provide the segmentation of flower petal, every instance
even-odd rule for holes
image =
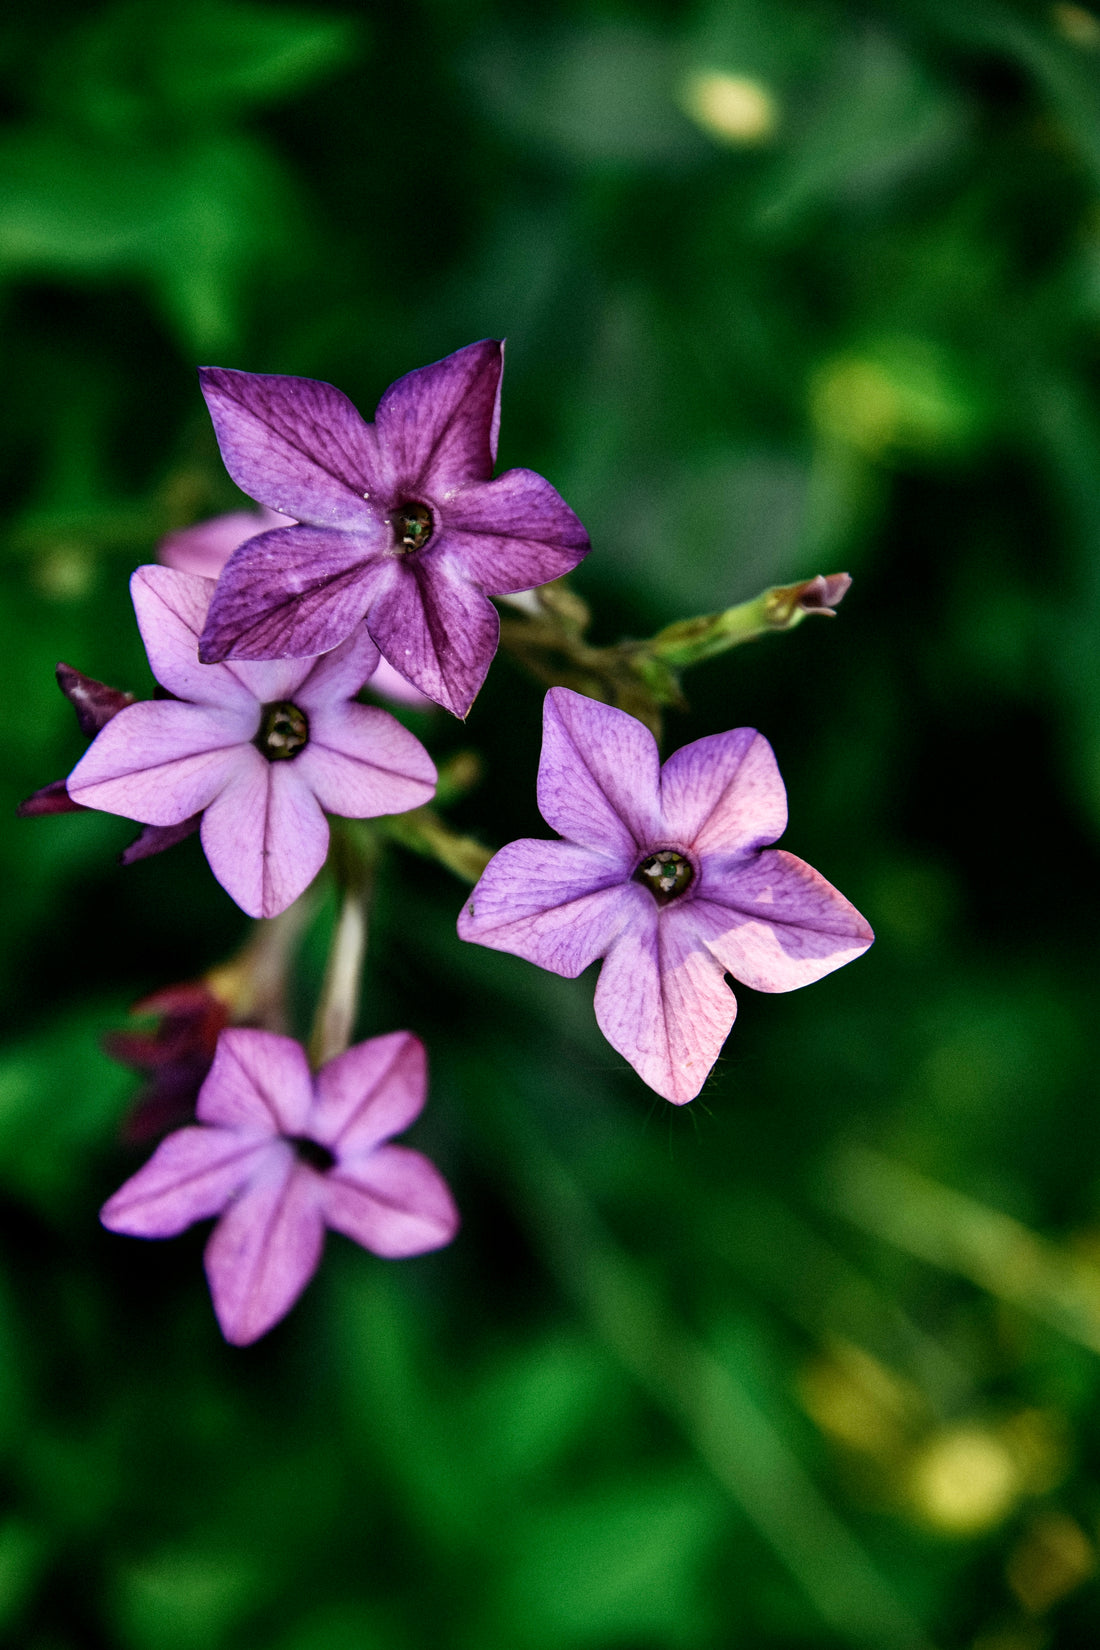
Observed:
[[[367,620],[371,635],[393,667],[431,699],[461,718],[466,715],[484,680],[495,653],[499,637],[499,618],[491,602],[479,591],[455,576],[445,562],[435,563],[430,553],[390,564],[398,574],[373,600]]]
[[[626,713],[559,686],[548,691],[544,705],[544,738],[538,778],[538,806],[546,822],[566,838],[616,858],[628,875],[640,851],[666,845],[660,840],[659,782],[660,766],[656,742],[647,728]]]
[[[205,1252],[205,1265],[218,1321],[227,1340],[236,1345],[248,1344],[260,1337],[288,1312],[318,1267],[323,1247],[324,1225],[321,1209],[322,1176],[296,1161],[292,1147],[281,1146],[277,1168],[257,1178],[227,1210],[212,1235]]]
[[[162,564],[184,572],[216,580],[233,551],[250,538],[273,528],[293,524],[293,518],[264,508],[256,511],[236,511],[203,521],[166,535],[158,544],[158,559]]]
[[[466,578],[490,594],[513,593],[530,589],[570,572],[590,549],[589,537],[581,522],[549,482],[535,472],[516,468],[489,482],[468,484],[446,501],[435,553],[455,559]]]
[[[198,371],[226,469],[243,491],[277,512],[314,526],[357,529],[370,512],[364,496],[376,492],[377,444],[373,432],[344,393],[324,382],[279,375],[256,374],[209,366]]]
[[[159,826],[173,826],[201,811],[223,789],[252,748],[247,743],[255,729],[255,721],[250,728],[241,709],[223,709],[164,700],[140,702],[119,713],[105,726],[68,778],[69,796],[83,805]]]
[[[138,624],[155,680],[177,697],[196,704],[243,709],[251,707],[252,695],[242,682],[228,670],[199,663],[198,644],[215,588],[210,580],[151,564],[137,568],[131,579],[130,588]]]
[[[250,1129],[268,1133],[294,1135],[305,1131],[313,1099],[313,1085],[305,1052],[296,1040],[279,1034],[252,1028],[232,1028],[222,1031],[217,1042],[213,1064],[200,1092],[196,1113],[200,1121],[235,1129]]]
[[[767,850],[723,875],[705,860],[698,895],[691,903],[707,946],[723,967],[743,983],[760,991],[783,992],[813,982],[862,954],[874,940],[872,930],[860,913],[819,873],[803,861],[782,850]]]
[[[437,776],[435,766],[421,742],[386,711],[352,702],[320,709],[311,719],[309,743],[294,760],[295,772],[313,792],[323,810],[346,817],[365,818],[406,811],[429,802],[434,794]]]
[[[660,786],[662,822],[672,839],[691,846],[698,855],[719,850],[743,854],[775,841],[787,826],[786,791],[769,742],[750,727],[703,738],[679,749],[663,766]]]
[[[724,982],[723,966],[714,960],[698,937],[690,905],[669,906],[659,912],[651,900],[649,906],[611,948],[601,970],[594,999],[596,1019],[605,1037],[629,1062],[650,1087],[675,1104],[685,1104],[699,1093],[736,1016],[736,1001]]]
[[[260,1154],[270,1149],[270,1140],[255,1134],[214,1127],[186,1127],[163,1140],[151,1159],[110,1198],[101,1211],[100,1220],[110,1230],[136,1236],[156,1238],[175,1236],[197,1221],[220,1213],[254,1173]]]
[[[201,822],[201,814],[195,814],[173,826],[162,826],[146,825],[135,839],[120,855],[120,864],[130,865],[171,848],[199,830]]]
[[[399,1258],[435,1250],[453,1240],[460,1218],[447,1184],[434,1166],[421,1154],[400,1146],[384,1145],[362,1158],[329,1172],[324,1181],[324,1216],[326,1224],[376,1254],[388,1258]]]
[[[494,340],[484,340],[465,347],[439,361],[406,374],[387,389],[380,400],[375,417],[382,489],[393,502],[400,502],[402,495],[442,491],[467,481],[488,479],[495,461],[504,345]]]
[[[324,1065],[316,1076],[316,1099],[309,1123],[310,1135],[336,1152],[342,1165],[351,1157],[372,1151],[379,1143],[405,1130],[419,1115],[425,1103],[427,1083],[426,1053],[422,1042],[409,1032],[399,1032],[377,1037],[354,1046]]]
[[[493,857],[458,918],[459,938],[517,955],[568,978],[575,978],[596,958],[604,954],[631,919],[638,900],[653,902],[645,890],[626,881],[616,862],[573,843],[521,839],[506,846]]]
[[[315,660],[294,690],[294,701],[311,715],[323,707],[342,700],[352,699],[365,686],[371,683],[381,658],[377,647],[363,626],[359,626],[343,643]],[[255,667],[241,665],[241,670]]]
[[[329,827],[321,807],[293,761],[269,763],[250,746],[240,754],[256,758],[240,764],[231,781],[206,809],[201,828],[202,845],[215,877],[248,916],[273,917],[287,908],[305,889],[324,865],[329,843]]]

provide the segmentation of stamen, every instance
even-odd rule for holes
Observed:
[[[690,885],[694,877],[694,870],[689,860],[676,850],[662,849],[651,854],[642,861],[634,872],[634,879],[649,889],[659,904],[665,904],[681,896]]]
[[[421,549],[430,538],[434,530],[434,521],[431,511],[423,503],[409,502],[394,511],[391,520],[398,549],[406,554]]]
[[[308,744],[309,726],[307,715],[292,702],[283,701],[263,705],[259,729],[253,742],[268,761],[288,760],[294,757]]]
[[[326,1147],[312,1138],[304,1136],[289,1136],[287,1141],[294,1149],[299,1160],[319,1172],[327,1172],[335,1166],[336,1159],[333,1153]]]

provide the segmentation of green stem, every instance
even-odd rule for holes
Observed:
[[[369,905],[373,888],[377,851],[373,838],[363,832],[337,831],[334,821],[331,863],[342,896],[308,1048],[311,1065],[317,1068],[347,1050],[358,1011],[361,976],[366,951]]]

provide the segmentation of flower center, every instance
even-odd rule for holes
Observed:
[[[259,729],[253,742],[269,762],[294,758],[309,742],[309,725],[307,715],[292,702],[282,701],[263,705]]]
[[[392,513],[391,521],[398,549],[406,554],[420,549],[428,542],[435,528],[432,513],[426,505],[416,502],[407,502]]]
[[[687,858],[676,850],[662,849],[647,856],[638,866],[633,874],[634,879],[650,890],[659,905],[666,904],[682,895],[690,885],[694,877],[693,867]]]
[[[322,1144],[306,1136],[286,1136],[288,1142],[294,1149],[299,1161],[316,1170],[323,1173],[332,1169],[336,1162],[334,1154]]]

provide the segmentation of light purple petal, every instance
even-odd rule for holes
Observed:
[[[146,825],[135,839],[120,855],[120,863],[127,866],[170,849],[200,829],[201,814],[196,814],[173,826],[160,826]]]
[[[409,1032],[397,1032],[371,1039],[354,1046],[322,1067],[316,1077],[316,1102],[309,1121],[310,1135],[336,1152],[342,1164],[349,1159],[372,1151],[379,1143],[407,1129],[424,1108],[427,1085],[426,1054],[422,1043]]]
[[[231,781],[206,809],[201,828],[201,842],[215,877],[247,915],[271,918],[287,908],[317,875],[327,856],[329,837],[328,823],[307,782],[296,771],[296,760],[269,763],[249,745],[240,754],[254,759],[240,764]]]
[[[218,1321],[227,1340],[236,1345],[250,1344],[286,1315],[319,1265],[324,1239],[324,1224],[321,1211],[322,1177],[297,1161],[289,1144],[281,1148],[278,1170],[259,1176],[227,1210],[212,1235],[205,1252],[205,1265]]]
[[[380,558],[390,530],[370,516],[356,532],[339,532],[306,526],[285,528],[250,539],[233,554],[218,582],[198,649],[204,662],[233,659],[257,660],[312,657],[328,651],[345,640],[364,616],[374,591],[387,575],[388,558]]]
[[[187,1127],[163,1140],[151,1159],[110,1198],[101,1211],[100,1220],[110,1230],[136,1236],[164,1238],[176,1235],[195,1222],[220,1213],[255,1171],[260,1155],[271,1148],[270,1139],[221,1128]]]
[[[629,1062],[650,1087],[675,1104],[685,1104],[698,1094],[733,1024],[737,1003],[724,982],[723,969],[699,940],[688,903],[659,910],[645,890],[638,889],[650,904],[611,949],[601,969],[594,1000],[596,1019],[605,1037]]]
[[[271,529],[292,524],[293,518],[264,508],[256,511],[236,511],[203,521],[166,535],[158,545],[158,559],[162,564],[183,572],[216,580],[233,551],[250,538]]]
[[[200,369],[200,381],[227,470],[244,492],[283,515],[314,526],[358,529],[370,512],[365,496],[376,493],[377,449],[374,433],[343,393],[325,382],[287,376],[257,374],[213,367]]]
[[[258,724],[258,710],[253,701],[251,727],[239,709],[219,709],[167,700],[140,702],[119,713],[100,733],[67,780],[70,796],[84,805],[154,825],[173,826],[201,811],[226,785],[253,748],[247,743]]]
[[[191,703],[243,710],[251,709],[252,695],[239,679],[223,667],[199,664],[198,644],[215,588],[209,580],[151,564],[138,568],[132,577],[130,587],[137,620],[155,680],[177,697]]]
[[[718,850],[743,854],[777,840],[787,824],[786,793],[770,744],[754,729],[744,728],[700,739],[678,750],[664,765],[661,777],[662,828],[676,841],[691,846],[699,856]]]
[[[635,884],[624,882],[621,867],[607,857],[571,843],[523,839],[507,845],[493,857],[458,918],[459,938],[518,955],[562,976],[574,978],[596,958],[604,954],[630,920],[639,900],[652,903],[652,896]]]
[[[548,691],[544,705],[544,738],[538,778],[538,806],[545,820],[565,838],[616,858],[629,873],[641,852],[667,845],[661,840],[658,795],[660,765],[656,743],[648,729],[626,713],[559,686]]]
[[[313,1101],[313,1084],[304,1050],[295,1039],[258,1029],[230,1028],[219,1035],[213,1064],[199,1094],[196,1114],[201,1121],[234,1129],[293,1135],[304,1133]]]
[[[379,651],[364,626],[359,626],[343,643],[313,662],[294,691],[294,701],[311,716],[322,707],[352,698],[371,681],[380,661]],[[256,667],[243,665],[242,670]]]
[[[375,416],[382,488],[393,502],[421,493],[440,492],[468,481],[488,479],[495,461],[504,346],[495,340],[484,340],[468,346],[439,361],[406,374],[385,390]]]
[[[346,817],[365,818],[406,811],[429,802],[434,794],[437,776],[434,764],[422,744],[385,710],[352,703],[324,708],[311,718],[309,743],[293,761],[296,774],[313,792],[323,810]]]
[[[373,599],[367,625],[382,653],[400,673],[434,701],[461,718],[467,714],[491,664],[499,638],[499,618],[491,602],[481,592],[450,574],[445,563],[435,566],[430,551],[422,556],[408,556],[397,569],[399,576]]]
[[[456,560],[466,578],[490,594],[514,593],[535,587],[570,572],[590,549],[589,536],[580,521],[549,482],[535,472],[516,468],[491,481],[467,485],[446,501],[436,553]]]
[[[435,708],[434,702],[410,683],[385,659],[380,657],[378,666],[367,685],[371,692],[401,705],[424,710]]]
[[[865,952],[874,939],[872,931],[863,917],[826,879],[803,861],[782,850],[767,850],[723,875],[710,861],[705,861],[698,895],[690,904],[710,951],[735,978],[756,990],[782,992],[813,982]]]
[[[326,1224],[381,1257],[398,1258],[427,1252],[449,1243],[457,1232],[459,1216],[447,1184],[432,1164],[419,1153],[402,1147],[385,1144],[366,1156],[329,1172],[324,1181],[324,1216]]]

